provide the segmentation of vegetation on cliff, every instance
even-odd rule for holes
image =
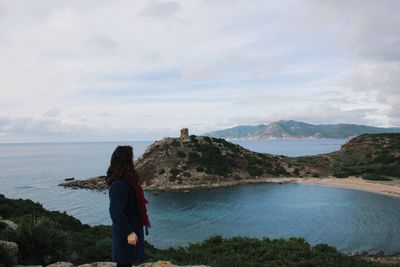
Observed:
[[[309,173],[315,173],[322,176],[331,175],[340,178],[351,176],[362,176],[366,179],[371,180],[389,180],[392,178],[400,178],[400,134],[391,133],[393,134],[365,134],[351,139],[348,143],[344,144],[340,150],[335,152],[316,156],[301,157],[289,159],[294,165],[307,168]]]
[[[14,221],[19,225],[14,233],[3,233],[0,227],[0,238],[16,242],[19,247],[19,264],[47,264],[58,261],[68,261],[79,264],[102,261],[110,261],[111,251],[111,226],[90,226],[82,223],[73,217],[63,213],[45,210],[40,204],[27,200],[18,200],[8,199],[0,194],[0,217]],[[191,264],[204,264],[217,267],[276,266],[353,266],[377,267],[385,265],[367,262],[357,257],[352,257],[341,254],[336,249],[326,245],[311,246],[301,238],[279,239],[272,240],[267,238],[259,239],[243,237],[236,237],[225,239],[219,236],[214,236],[202,242],[178,248],[171,248],[164,250],[158,249],[145,242],[146,261],[168,260],[180,265]]]
[[[216,186],[228,183],[238,183],[261,178],[298,177],[323,177],[332,176],[340,178],[351,176],[361,176],[369,180],[388,180],[400,178],[400,134],[366,134],[354,138],[342,146],[340,150],[335,152],[313,156],[295,157],[278,156],[265,153],[254,152],[220,138],[215,138],[204,136],[192,136],[187,140],[182,140],[178,138],[165,138],[150,145],[141,157],[136,160],[135,165],[143,181],[145,190],[163,190],[212,185]],[[86,180],[67,182],[62,185],[75,187],[101,189],[107,189],[103,176]]]

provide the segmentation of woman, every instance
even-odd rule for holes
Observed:
[[[134,167],[133,160],[133,150],[131,146],[118,146],[112,154],[110,165],[107,171],[106,181],[110,187],[109,192],[110,203],[109,210],[112,221],[112,260],[117,263],[117,267],[123,267],[142,262],[144,257],[144,239],[143,226],[146,226],[146,235],[148,234],[147,227],[151,227],[147,213],[146,204],[149,202],[145,199],[143,191],[140,185],[139,177]]]

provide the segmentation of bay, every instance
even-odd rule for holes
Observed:
[[[311,185],[298,185],[255,184],[237,186],[229,188],[193,190],[189,193],[178,192],[153,194],[146,191],[146,197],[150,200],[149,209],[150,217],[153,226],[147,240],[157,247],[180,246],[203,240],[213,234],[220,234],[226,237],[237,235],[274,238],[283,237],[303,237],[312,244],[327,243],[336,247],[344,252],[376,251],[383,250],[388,253],[400,251],[400,212],[398,208],[400,199],[392,197],[354,190]],[[108,212],[108,193],[86,190],[77,190],[56,186],[69,176],[81,179],[106,173],[112,150],[119,144],[132,145],[136,157],[142,154],[145,149],[152,141],[135,142],[64,143],[30,144],[0,144],[0,192],[11,198],[27,198],[41,203],[46,209],[64,211],[91,225],[111,224]],[[292,156],[309,155],[330,152],[338,149],[346,140],[335,140],[314,140],[232,141],[254,151]]]

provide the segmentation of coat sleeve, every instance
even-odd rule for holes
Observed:
[[[125,206],[126,207],[128,199],[128,194],[129,194],[127,186],[119,182],[115,182],[110,188],[109,192],[110,202],[109,210],[111,218],[113,222],[119,230],[119,231],[124,237],[128,235],[133,232],[133,227],[129,224],[128,219],[124,211]]]

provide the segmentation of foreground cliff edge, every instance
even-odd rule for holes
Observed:
[[[391,134],[365,134],[354,138],[342,146],[339,151],[314,156],[290,157],[254,152],[220,138],[213,138],[205,136],[188,136],[184,134],[179,138],[173,138],[167,137],[153,143],[146,150],[134,163],[141,176],[144,189],[156,191],[181,190],[202,187],[212,187],[227,186],[246,183],[269,182],[285,183],[290,182],[303,182],[308,178],[321,179],[331,177],[341,178],[354,177],[364,178],[362,182],[373,181],[385,184],[389,187],[380,190],[400,194],[400,134],[395,133]],[[107,186],[103,175],[89,179],[69,181],[59,185],[68,187],[106,190]],[[324,184],[317,181],[314,182],[310,179],[311,183]],[[362,184],[356,189],[363,189]]]
[[[106,225],[90,226],[65,213],[45,210],[41,205],[30,200],[14,199],[9,199],[0,194],[0,266],[13,266],[17,263],[25,265],[48,265],[63,261],[50,267],[68,267],[85,264],[84,267],[110,267],[115,265],[110,262],[111,252],[111,227]],[[142,267],[171,267],[170,263],[165,262],[153,263],[161,260],[182,266],[195,265],[240,267],[253,266],[303,266],[362,267],[394,266],[386,263],[399,263],[399,257],[378,255],[372,256],[348,256],[339,252],[334,248],[324,244],[312,246],[301,238],[277,239],[240,237],[224,238],[220,236],[213,236],[204,241],[183,247],[160,250],[145,241],[146,264],[138,265]]]

